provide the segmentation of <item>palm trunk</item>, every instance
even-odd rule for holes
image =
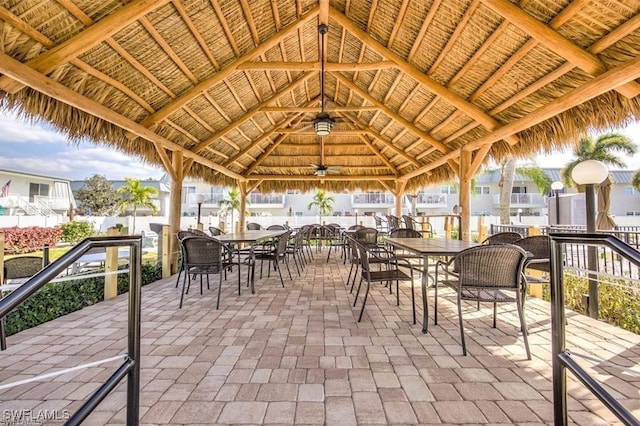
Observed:
[[[510,203],[514,177],[515,177],[516,162],[515,158],[508,158],[504,163],[499,184],[500,190],[500,224],[510,224]]]

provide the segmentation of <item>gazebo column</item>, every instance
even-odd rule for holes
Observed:
[[[170,199],[169,218],[170,242],[169,247],[171,271],[172,275],[178,272],[178,248],[177,233],[180,228],[182,195],[182,190],[185,168],[182,151],[173,151],[171,158],[171,169],[169,173],[171,177],[171,186]],[[190,160],[189,165],[192,164]]]
[[[402,203],[406,185],[406,181],[396,181],[395,184],[395,216],[400,217],[402,216]]]
[[[246,200],[248,193],[247,181],[239,181],[238,186],[240,194],[239,221],[238,229],[235,229],[235,231],[242,231],[246,229],[245,223],[246,211]],[[232,226],[236,226],[233,223]]]
[[[460,226],[461,239],[465,241],[471,241],[470,228],[470,203],[471,181],[472,176],[471,169],[471,160],[472,158],[471,151],[465,150],[461,150],[459,169],[460,188],[459,195],[459,204],[461,208],[460,217],[461,215]]]

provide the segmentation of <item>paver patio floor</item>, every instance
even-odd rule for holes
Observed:
[[[446,291],[439,305],[439,325],[430,324],[430,334],[422,334],[420,324],[412,324],[408,284],[401,287],[400,307],[384,286],[373,287],[362,323],[356,322],[360,304],[353,308],[353,296],[345,286],[348,269],[336,256],[326,263],[326,253],[317,258],[283,287],[273,272],[270,278],[258,279],[254,296],[245,287],[238,297],[234,272],[224,284],[220,310],[215,309],[217,276],[212,276],[211,288],[200,295],[195,286],[185,298],[183,309],[178,309],[179,289],[175,288],[175,276],[143,287],[141,424],[551,424],[553,420],[550,354],[550,304],[529,297],[526,306],[533,360],[527,361],[514,305],[499,306],[497,329],[491,328],[491,306],[464,305],[464,315],[469,356],[462,357],[454,294]],[[0,382],[5,383],[48,371],[114,356],[125,352],[127,296],[123,295],[8,338],[9,350],[0,353]],[[569,313],[568,347],[600,361],[577,358],[592,369],[623,404],[640,417],[640,371],[638,367],[640,338],[636,335],[574,313]],[[0,409],[5,415],[22,410],[73,410],[116,369],[120,361],[0,391]],[[569,376],[569,421],[583,425],[616,423],[616,419],[585,389]],[[88,419],[85,424],[122,424],[125,420],[126,383],[121,384]],[[422,314],[420,294],[417,290],[418,316]],[[612,362],[627,369],[611,367]]]

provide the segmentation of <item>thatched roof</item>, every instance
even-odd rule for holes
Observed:
[[[328,189],[393,189],[398,181],[408,189],[454,177],[458,171],[461,148],[472,152],[469,169],[473,172],[492,158],[499,160],[509,153],[522,156],[566,145],[589,129],[623,125],[640,117],[640,2],[636,0],[199,0],[0,0],[0,74],[0,96],[4,108],[15,108],[30,117],[44,117],[75,138],[88,138],[163,166],[177,179],[183,173],[215,183],[234,184],[239,180],[263,191],[293,188],[308,190],[321,184]],[[323,74],[326,112],[337,122],[322,144],[310,125],[320,111]],[[338,174],[316,177],[310,164],[340,166]],[[318,25],[328,24],[324,56]]]

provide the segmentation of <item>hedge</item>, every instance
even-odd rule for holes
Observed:
[[[104,300],[104,277],[97,277],[47,284],[34,295],[8,314],[6,318],[6,329],[7,335],[11,335],[97,303]],[[143,263],[141,273],[143,286],[161,279],[162,275],[162,269],[160,264],[153,264]],[[129,273],[118,275],[118,294],[128,293],[129,285]]]
[[[31,227],[25,228],[11,227],[6,228],[0,228],[0,232],[4,233],[5,239],[5,252],[15,254],[26,253],[41,250],[45,245],[54,246],[59,242],[63,231],[59,228]]]

